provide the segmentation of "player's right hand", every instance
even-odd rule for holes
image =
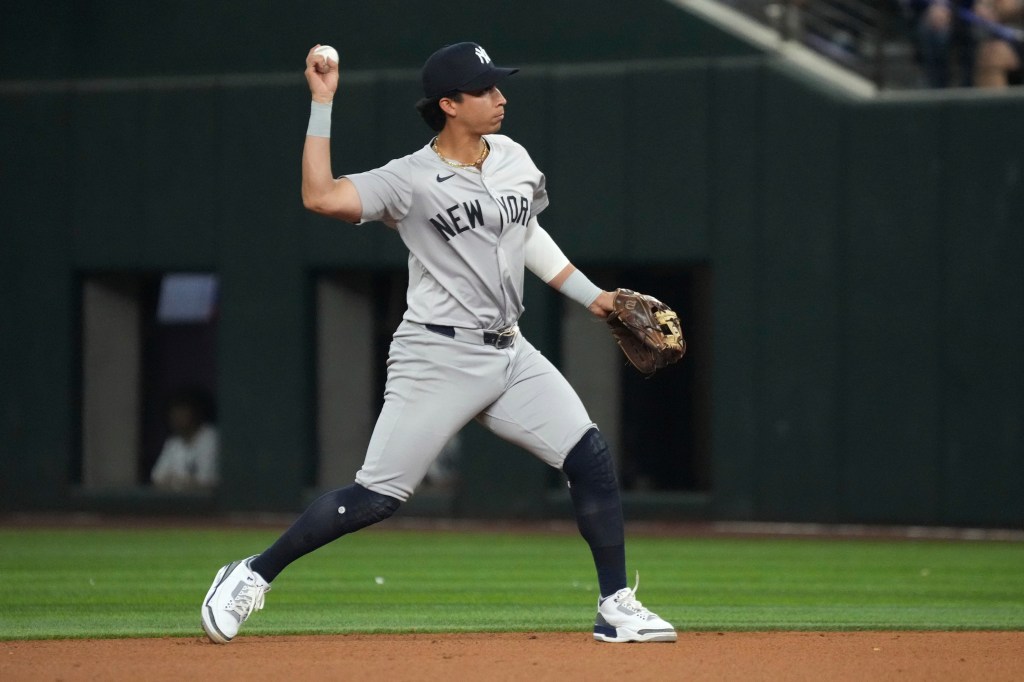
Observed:
[[[339,65],[331,60],[326,59],[323,55],[314,54],[314,50],[321,45],[318,44],[311,48],[306,58],[306,68],[304,73],[310,88],[312,99],[317,102],[328,103],[332,101],[338,86],[339,78]]]

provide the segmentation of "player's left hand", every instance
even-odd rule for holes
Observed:
[[[681,359],[686,351],[686,344],[678,315],[665,304],[651,296],[620,288],[613,294],[613,311],[606,320],[614,337],[627,358],[641,373],[650,376],[658,370]]]
[[[602,291],[595,300],[588,307],[591,313],[601,319],[606,319],[610,313],[614,310],[614,295],[612,292]]]

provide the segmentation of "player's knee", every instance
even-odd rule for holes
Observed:
[[[401,501],[396,498],[375,492],[355,483],[344,488],[335,491],[335,502],[337,506],[338,522],[342,525],[342,533],[349,533],[384,520],[393,515],[401,505]]]
[[[606,440],[596,427],[588,430],[567,456],[563,464],[563,471],[569,480],[570,488],[583,486],[592,490],[617,490],[617,482],[614,462]]]
[[[579,530],[591,547],[609,547],[621,545],[623,541],[623,522],[620,497],[612,458],[607,442],[596,428],[587,432],[566,458],[563,469],[570,483],[570,493]]]
[[[390,517],[395,513],[402,503],[399,499],[367,490],[368,494],[371,498],[369,505],[374,518],[378,521],[382,521]]]
[[[372,491],[357,484],[354,484],[364,498],[369,513],[375,521],[382,521],[393,515],[401,505],[401,501],[399,499]]]

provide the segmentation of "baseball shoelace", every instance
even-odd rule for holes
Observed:
[[[636,578],[636,583],[632,589],[627,588],[620,592],[621,596],[616,595],[616,602],[620,605],[633,611],[639,617],[645,619],[649,618],[653,614],[646,608],[642,604],[635,596],[639,586],[639,575],[637,571]]]
[[[264,607],[265,593],[269,590],[269,586],[246,585],[226,604],[225,609],[236,614],[240,623],[248,619],[252,612],[260,610]]]

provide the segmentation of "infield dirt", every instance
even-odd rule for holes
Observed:
[[[212,645],[204,638],[0,641],[0,679],[12,682],[26,680],[172,680],[201,679],[258,681],[263,680],[523,680],[656,680],[872,680],[953,680],[1014,681],[1024,679],[1024,632],[883,632],[680,633],[678,643],[615,645],[593,642],[587,633],[436,634],[240,637],[227,646]]]

